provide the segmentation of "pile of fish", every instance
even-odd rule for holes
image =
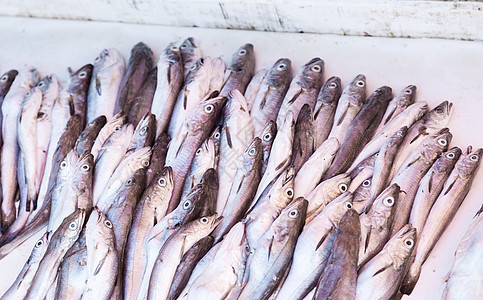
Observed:
[[[235,52],[228,67],[222,59],[203,56],[193,37],[167,46],[154,66],[152,50],[142,42],[133,46],[128,64],[116,49],[104,49],[93,63],[71,72],[67,83],[62,84],[54,74],[41,77],[35,67],[5,73],[0,81],[2,119],[0,260],[11,253],[20,245],[43,232],[20,274],[2,299],[390,299],[411,293],[419,277],[423,263],[455,214],[469,190],[483,154],[483,149],[450,147],[452,136],[447,126],[454,105],[446,101],[431,109],[425,101],[415,101],[416,86],[410,85],[394,97],[390,86],[380,87],[367,96],[365,75],[360,74],[343,86],[340,78],[332,77],[324,81],[324,61],[317,57],[308,62],[292,77],[291,61],[284,57],[256,73],[254,47],[246,43]],[[450,278],[445,295],[453,295],[458,285]],[[464,261],[464,249],[457,258]]]

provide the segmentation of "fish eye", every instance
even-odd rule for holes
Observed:
[[[120,125],[116,125],[114,129],[114,132],[118,132],[121,128],[121,126]]]
[[[471,157],[470,155],[470,160],[473,161],[478,161],[479,159],[478,155],[472,155]]]
[[[202,149],[200,148],[199,147],[195,153],[195,155],[200,155],[202,153]]]
[[[69,225],[69,229],[73,230],[77,229],[77,223],[75,222],[71,222]]]
[[[149,161],[147,160],[143,160],[141,163],[143,167],[148,167],[149,165]]]
[[[343,183],[339,184],[339,189],[342,193],[347,191],[348,187],[347,184]]]
[[[182,49],[188,48],[187,47],[187,46],[184,42],[180,47]]]
[[[367,187],[371,185],[371,181],[372,180],[369,179],[365,180],[362,184],[362,186]]]
[[[246,245],[245,248],[246,253],[250,253],[251,251],[250,247],[248,246],[250,245]]]
[[[285,192],[285,193],[287,197],[292,198],[294,193],[293,188],[288,188]]]
[[[186,210],[190,209],[192,207],[192,203],[191,200],[186,200],[183,205],[183,209]]]
[[[311,69],[313,72],[317,72],[317,73],[321,71],[321,67],[319,65],[315,65],[311,67]]]
[[[283,64],[279,64],[277,68],[279,70],[285,70],[287,68],[286,64],[282,63]]]
[[[392,197],[388,197],[383,200],[383,204],[387,207],[392,207],[394,204],[394,198]]]
[[[66,168],[67,167],[67,163],[68,162],[65,161],[61,162],[60,167],[62,169]]]
[[[215,139],[219,139],[221,135],[220,132],[216,132],[214,135],[214,137]]]
[[[333,82],[329,84],[329,88],[336,88],[338,86],[337,83]]]
[[[144,136],[147,132],[147,128],[146,127],[142,127],[140,131],[140,135]]]
[[[268,140],[269,142],[272,136],[270,133],[268,133],[263,136],[263,140],[268,142]]]
[[[105,220],[104,223],[108,228],[112,228],[112,224],[109,220]]]
[[[167,184],[166,180],[165,178],[161,178],[158,180],[158,184],[162,187],[166,186]]]
[[[83,164],[85,165],[82,165],[81,169],[84,171],[88,171],[90,168],[88,164]]]
[[[256,149],[255,148],[251,148],[249,151],[249,155],[252,156],[256,154]]]
[[[31,91],[29,91],[24,95],[27,97],[31,95]]]
[[[406,89],[404,93],[408,95],[412,94],[412,90],[410,89]]]
[[[455,154],[451,152],[447,154],[446,157],[450,159],[453,159],[455,156]]]
[[[38,240],[35,246],[36,248],[37,246],[37,248],[42,246],[43,244],[43,240],[41,239],[39,240]]]
[[[442,146],[446,146],[447,145],[447,141],[444,139],[440,139],[438,140],[438,144],[440,144]]]
[[[204,217],[200,219],[201,223],[206,224],[208,223],[208,218],[206,217]]]
[[[348,210],[349,210],[353,207],[352,203],[348,202],[347,201],[344,205],[344,207]]]
[[[4,75],[1,79],[2,83],[3,82],[8,80],[8,75]]]
[[[239,52],[239,55],[244,55],[248,52],[244,49],[241,49]]]
[[[404,243],[405,244],[407,248],[411,249],[414,245],[414,243],[413,239],[408,238],[408,239],[405,240]]]
[[[176,51],[180,49],[176,46],[172,46],[170,49],[173,51]]]
[[[98,62],[101,58],[101,56],[97,56],[94,61],[94,62]]]
[[[133,180],[130,178],[126,181],[126,185],[129,186],[132,184]]]
[[[79,78],[83,78],[86,77],[87,73],[85,71],[81,71],[83,72],[80,72],[78,76]]]
[[[197,68],[197,64],[193,64],[190,69],[191,70],[195,70]]]
[[[360,80],[356,82],[356,85],[359,87],[364,87],[365,86],[365,82],[361,80]]]
[[[293,219],[294,218],[296,218],[299,214],[298,210],[294,209],[292,210],[288,213],[289,217]]]
[[[37,86],[40,87],[44,86],[44,82],[42,81],[40,81]],[[3,77],[2,80],[3,82]]]
[[[441,114],[443,113],[443,109],[440,107],[438,107],[435,109],[436,113]]]
[[[208,106],[207,104],[204,108],[204,112],[210,114],[214,111],[214,105],[210,104]]]

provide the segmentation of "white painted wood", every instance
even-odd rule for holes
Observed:
[[[310,0],[295,1],[291,0],[222,0],[218,1],[210,0],[199,1],[195,0],[73,0],[3,0],[0,9],[2,15],[85,20],[93,20],[176,26],[239,29],[266,31],[318,33],[326,33],[348,35],[366,35],[390,37],[423,37],[474,40],[483,40],[483,3],[479,1],[449,1],[345,0],[328,0],[324,1]]]

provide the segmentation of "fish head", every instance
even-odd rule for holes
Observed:
[[[60,238],[60,240],[67,240],[73,243],[78,237],[83,227],[85,218],[86,217],[86,213],[85,209],[79,208],[72,213],[66,217],[58,228],[54,233],[51,240],[56,240]],[[54,248],[57,245],[50,243],[49,248],[51,244]]]
[[[398,184],[394,183],[385,189],[372,203],[365,207],[365,211],[370,215],[372,215],[371,218],[372,226],[379,230],[386,229],[390,229],[389,226],[393,217],[393,208],[398,200],[400,189]]]
[[[52,231],[46,231],[42,236],[35,244],[27,263],[28,265],[34,264],[40,262],[47,250],[50,242],[50,239],[52,235]]]
[[[76,149],[71,149],[73,150],[70,150],[62,161],[59,166],[59,171],[57,176],[57,180],[61,180],[65,182],[68,181],[68,177],[73,177],[79,157],[79,156],[75,150]]]
[[[344,214],[340,220],[338,226],[338,231],[346,233],[350,236],[355,237],[360,236],[361,224],[360,225],[359,214],[353,209],[348,209]]]
[[[436,133],[426,138],[423,142],[421,153],[425,158],[433,161],[433,158],[436,159],[435,156],[438,157],[443,152],[447,150],[450,143],[452,139],[452,135],[448,128],[443,128]]]
[[[97,132],[107,123],[107,119],[104,115],[100,115],[102,116],[99,116],[86,125],[86,131],[90,131],[89,127],[90,128],[97,128],[99,129],[95,131]]]
[[[151,147],[145,147],[135,151],[132,155],[133,163],[132,165],[134,169],[144,169],[148,167],[149,167],[151,154]]]
[[[349,190],[349,186],[351,182],[351,178],[349,174],[345,173],[344,173],[337,175],[330,178],[326,180],[321,183],[323,186],[323,194],[327,196],[328,199],[334,199],[338,197]]]
[[[208,131],[212,130],[212,125],[219,117],[221,111],[228,98],[224,97],[212,96],[217,94],[217,92],[209,95],[202,100],[193,110],[190,115],[188,120],[187,127],[189,134],[194,135],[200,134],[204,134]]]
[[[90,192],[92,189],[91,184],[92,186],[92,175],[94,167],[94,160],[93,156],[90,152],[86,151],[77,158],[76,164],[73,177],[73,181],[74,185],[79,192],[84,191]],[[75,155],[77,153],[74,148]]]
[[[414,249],[416,241],[416,229],[410,224],[405,224],[388,242],[384,248],[392,259],[394,269],[399,270],[404,267]]]
[[[53,75],[49,75],[44,76],[42,80],[38,82],[37,87],[44,93],[48,90],[52,82],[53,78],[53,76],[55,77],[55,75],[51,74]]]
[[[459,174],[464,177],[474,176],[473,175],[479,167],[483,153],[483,149],[479,148],[474,151],[470,145],[466,150],[460,157],[456,164],[455,169],[457,169]]]
[[[347,94],[349,96],[349,100],[352,105],[359,107],[363,105],[365,101],[366,93],[366,79],[365,75],[361,74],[359,74],[354,78],[348,86],[344,89],[343,94]]]
[[[255,137],[245,151],[243,155],[243,166],[245,174],[249,173],[253,170],[257,170],[260,172],[261,168],[263,155],[263,151],[261,143],[261,139],[259,137]]]
[[[370,199],[370,192],[372,184],[372,174],[367,178],[362,178],[360,185],[355,189],[354,194],[354,202],[364,202],[364,203]],[[359,174],[364,175],[364,171]],[[355,182],[355,180],[352,181]]]
[[[277,133],[277,126],[275,121],[271,120],[266,123],[266,124],[261,132],[259,137],[260,137],[264,149],[270,149],[270,148]]]
[[[34,109],[38,111],[40,108],[42,100],[42,94],[41,90],[37,87],[35,87],[25,93],[22,103],[22,112],[20,113]]]
[[[321,86],[322,84],[324,69],[325,64],[323,60],[317,57],[312,59],[303,66],[299,72],[299,83],[303,88],[308,89],[316,88]]]
[[[165,49],[163,54],[161,55],[163,56],[172,64],[179,63],[183,62],[182,61],[180,49],[175,43],[170,43]]]
[[[347,211],[353,209],[353,195],[349,192],[345,192],[339,196],[329,203],[328,203],[323,212],[331,221],[335,226],[339,223],[341,219]]]
[[[294,195],[294,182],[295,174],[293,166],[289,166],[278,178],[275,183],[272,189],[275,192],[270,196],[270,200],[273,202],[279,203],[283,205],[292,202]]]
[[[271,226],[275,226],[274,237],[276,241],[282,241],[288,239],[297,239],[301,229],[302,229],[305,222],[308,204],[308,201],[302,197],[299,197],[291,203],[281,212],[279,216]]]
[[[248,43],[240,47],[232,56],[231,64],[230,69],[236,72],[246,72],[252,76],[254,72],[255,64],[255,60],[254,49],[253,45]]]
[[[441,154],[440,158],[433,164],[432,168],[433,172],[442,173],[449,172],[452,170],[462,153],[462,150],[458,147],[454,147]]]
[[[122,69],[124,69],[125,64],[124,59],[122,55],[117,49],[113,48],[108,48],[110,49],[103,49],[100,54],[96,57],[93,64],[94,68],[97,72],[108,68],[116,64],[120,64],[122,65]]]
[[[414,103],[417,87],[414,85],[409,85],[403,89],[398,95],[396,98],[396,105],[399,107],[406,107]]]
[[[90,83],[93,69],[93,65],[91,64],[86,64],[78,70],[74,72],[72,69],[68,68],[68,70],[70,74],[67,85],[67,90],[72,93],[80,93],[81,91],[85,91],[88,87]]]
[[[115,237],[114,233],[113,224],[108,218],[105,214],[96,207],[95,207],[90,216],[87,222],[86,227],[86,235],[91,241],[100,242],[103,244],[109,244],[115,242]],[[86,242],[89,243],[89,241]]]
[[[2,89],[2,91],[4,87],[6,88],[10,88],[11,85],[15,78],[18,74],[18,71],[13,69],[11,70],[10,70],[1,75],[0,80],[0,86]]]
[[[408,127],[407,126],[403,126],[397,131],[389,138],[388,143],[389,147],[394,147],[401,144],[405,137],[408,131]]]
[[[153,52],[150,48],[149,46],[142,42],[138,42],[131,50],[131,55],[130,60],[136,57],[143,57],[150,58],[153,56]]]
[[[137,145],[145,145],[147,141],[148,142],[150,143],[154,140],[156,132],[156,118],[154,114],[150,113],[146,113],[146,114],[140,121],[136,127],[134,131],[133,137],[132,139],[134,142],[135,140]]]
[[[300,126],[303,128],[312,128],[313,126],[312,124],[314,119],[313,117],[313,113],[312,109],[308,103],[304,104],[299,112],[296,123],[299,124],[295,126]]]
[[[213,231],[218,224],[222,221],[223,217],[221,216],[217,216],[216,212],[215,214],[214,214],[210,216],[203,216],[197,220],[196,221],[199,225],[200,231],[209,232]]]
[[[147,197],[149,207],[154,208],[159,206],[163,203],[167,203],[171,198],[174,187],[173,174],[172,168],[169,166],[165,166],[160,172],[157,176],[152,182],[151,185],[153,188],[153,197]]]
[[[444,101],[434,108],[427,114],[425,118],[427,119],[436,126],[440,124],[444,127],[447,123],[451,115],[453,109],[453,105],[451,102],[445,101]]]
[[[287,58],[282,58],[277,60],[270,70],[266,76],[266,79],[270,87],[275,87],[279,86],[283,83],[288,82],[291,80],[292,75],[291,60]]]
[[[318,96],[318,101],[322,101],[325,105],[337,105],[337,102],[342,92],[342,87],[341,80],[339,77],[333,76],[327,80],[321,89]]]
[[[172,213],[171,226],[175,226],[185,224],[193,220],[198,217],[202,210],[205,205],[205,200],[206,200],[202,184],[196,184],[190,191],[180,202],[176,209]]]
[[[200,184],[204,187],[208,188],[210,190],[218,190],[219,185],[218,172],[213,168],[209,168],[203,175],[200,181]]]
[[[222,127],[223,126],[220,125],[216,126],[211,135],[209,139],[209,140],[213,142],[214,147],[215,151],[215,155],[217,156],[219,155],[219,151],[221,139],[221,131]]]
[[[201,51],[198,46],[194,38],[192,37],[188,37],[183,41],[179,47],[181,55],[183,56],[183,61],[187,60],[186,59],[185,56],[189,58],[189,59],[193,59],[190,57],[197,57],[201,56]]]

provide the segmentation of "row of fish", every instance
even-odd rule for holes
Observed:
[[[94,62],[72,72],[65,87],[54,74],[41,77],[35,68],[5,73],[0,81],[2,104],[1,182],[2,188],[0,260],[40,232],[45,232],[13,285],[0,299],[330,299],[390,299],[411,293],[419,278],[423,264],[468,193],[480,162],[483,149],[449,147],[453,136],[447,126],[453,107],[447,100],[431,110],[425,101],[415,102],[416,86],[410,85],[393,98],[392,88],[383,85],[366,98],[366,78],[361,73],[343,88],[341,79],[333,76],[324,82],[324,61],[318,57],[308,61],[293,77],[290,59],[279,59],[269,68],[255,72],[255,52],[252,44],[245,44],[236,51],[228,68],[222,58],[203,57],[193,38],[167,46],[154,67],[152,50],[142,42],[133,47],[128,64],[116,49],[104,49]],[[449,277],[447,296],[454,285]]]

